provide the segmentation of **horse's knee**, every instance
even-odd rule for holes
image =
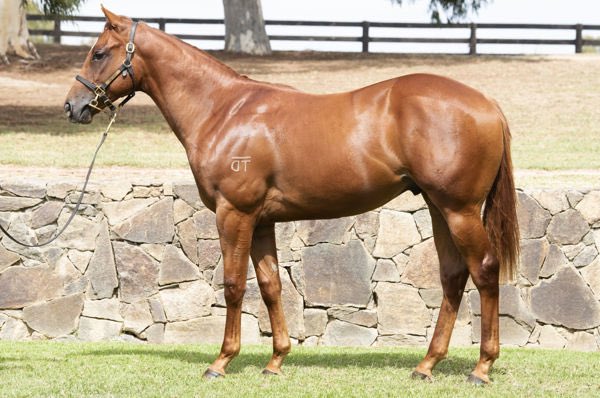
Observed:
[[[240,281],[239,278],[224,278],[224,295],[226,303],[234,305],[241,303],[246,290],[246,286],[245,281]]]

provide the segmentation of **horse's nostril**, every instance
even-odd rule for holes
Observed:
[[[64,105],[64,110],[68,118],[69,117],[71,116],[71,107],[70,103],[66,102]]]

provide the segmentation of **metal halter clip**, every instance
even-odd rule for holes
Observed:
[[[98,101],[98,97],[95,98],[89,102],[88,106],[89,106],[101,112],[102,110],[99,106]]]
[[[135,44],[132,42],[128,42],[125,48],[126,52],[126,53],[133,54],[135,51]]]

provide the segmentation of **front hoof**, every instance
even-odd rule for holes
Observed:
[[[275,372],[271,370],[265,368],[262,372],[263,375],[270,376],[280,376],[281,374],[281,372]]]
[[[471,373],[468,377],[467,380],[468,383],[478,386],[484,386],[490,383],[487,381]]]
[[[433,381],[432,377],[423,373],[419,372],[415,370],[415,371],[412,372],[411,377],[412,379],[416,379],[421,380],[428,382],[433,382]]]
[[[223,378],[225,377],[225,375],[213,370],[209,368],[208,368],[203,375],[203,378],[207,380],[211,380]]]

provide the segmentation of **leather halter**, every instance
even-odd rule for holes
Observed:
[[[134,39],[138,23],[137,21],[132,24],[129,40],[125,47],[126,57],[121,65],[106,81],[99,85],[96,83],[86,79],[80,75],[76,75],[76,80],[83,84],[87,88],[95,94],[95,98],[88,103],[89,106],[101,112],[106,106],[114,113],[117,109],[117,107],[121,107],[132,98],[135,96],[135,86],[134,73],[131,61],[135,51]],[[109,98],[106,91],[110,85],[114,82],[119,75],[125,77],[129,75],[132,81],[132,91],[116,106]]]

